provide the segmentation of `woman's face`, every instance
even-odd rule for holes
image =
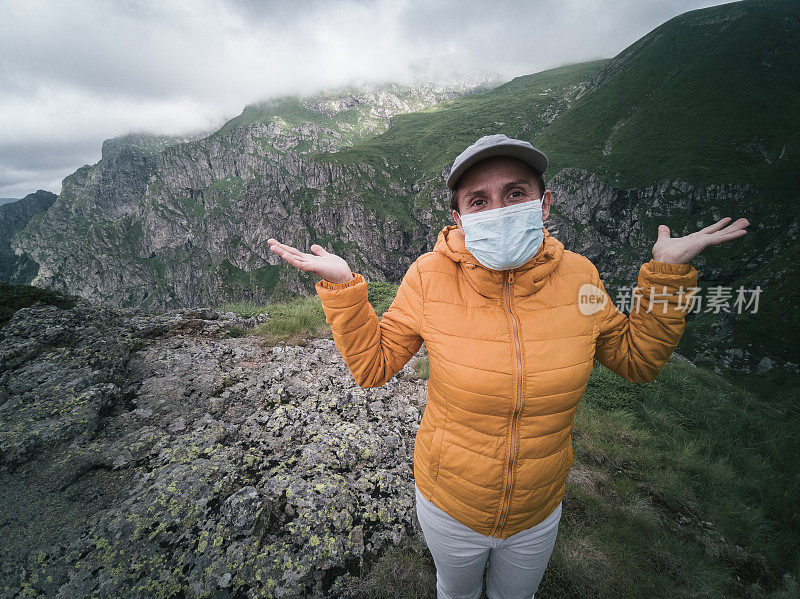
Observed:
[[[533,171],[522,161],[507,157],[497,157],[484,160],[470,167],[458,181],[458,202],[460,214],[469,214],[476,213],[539,199],[541,195]],[[546,189],[542,204],[542,219],[545,220],[549,214],[551,192]],[[463,234],[463,229],[459,213],[453,210],[453,219]]]

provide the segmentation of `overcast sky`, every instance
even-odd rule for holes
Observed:
[[[20,197],[42,188],[59,194],[63,178],[81,166],[98,162],[102,140],[133,131],[179,135],[213,127],[238,114],[247,103],[286,93],[305,93],[360,82],[408,81],[418,75],[420,65],[435,65],[441,75],[471,77],[493,73],[507,79],[573,62],[613,56],[663,22],[686,11],[726,3],[712,0],[263,0],[80,0],[0,0],[0,197]]]

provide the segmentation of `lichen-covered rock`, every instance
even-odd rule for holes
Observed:
[[[181,310],[153,316],[137,310],[100,308],[80,301],[73,311],[38,304],[18,312],[0,332],[0,368],[2,467],[0,478],[3,519],[0,546],[2,560],[0,598],[37,594],[50,597],[348,597],[349,580],[365,561],[418,530],[413,507],[413,442],[426,399],[426,383],[411,376],[411,365],[381,388],[363,389],[355,384],[331,339],[315,339],[302,346],[264,347],[256,337],[225,337],[224,329],[238,324],[213,311]],[[34,532],[26,515],[35,515],[43,524]],[[68,508],[58,502],[69,496]]]

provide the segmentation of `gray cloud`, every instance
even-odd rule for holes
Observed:
[[[175,134],[213,127],[240,113],[245,104],[284,93],[312,93],[320,89],[356,83],[403,81],[422,76],[469,77],[492,72],[508,78],[578,61],[614,55],[664,21],[685,11],[722,3],[714,0],[586,0],[492,1],[361,0],[335,1],[184,0],[167,3],[137,0],[110,2],[95,0],[78,3],[0,0],[3,16],[0,33],[0,196],[20,197],[39,188],[60,192],[60,179],[88,161],[97,162],[103,140],[132,131]]]

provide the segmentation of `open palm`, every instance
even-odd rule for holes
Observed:
[[[670,237],[670,228],[666,225],[659,225],[658,232],[658,238],[652,249],[653,257],[657,261],[680,264],[686,264],[707,247],[715,246],[740,237],[748,232],[744,229],[750,224],[747,219],[741,218],[729,225],[730,217],[725,217],[717,222],[691,234],[681,237],[674,238]]]
[[[317,244],[313,244],[310,248],[313,254],[305,253],[291,246],[281,243],[271,237],[268,241],[271,250],[293,266],[301,270],[313,273],[332,283],[343,283],[352,279],[353,275],[346,261],[340,257],[327,251]]]

